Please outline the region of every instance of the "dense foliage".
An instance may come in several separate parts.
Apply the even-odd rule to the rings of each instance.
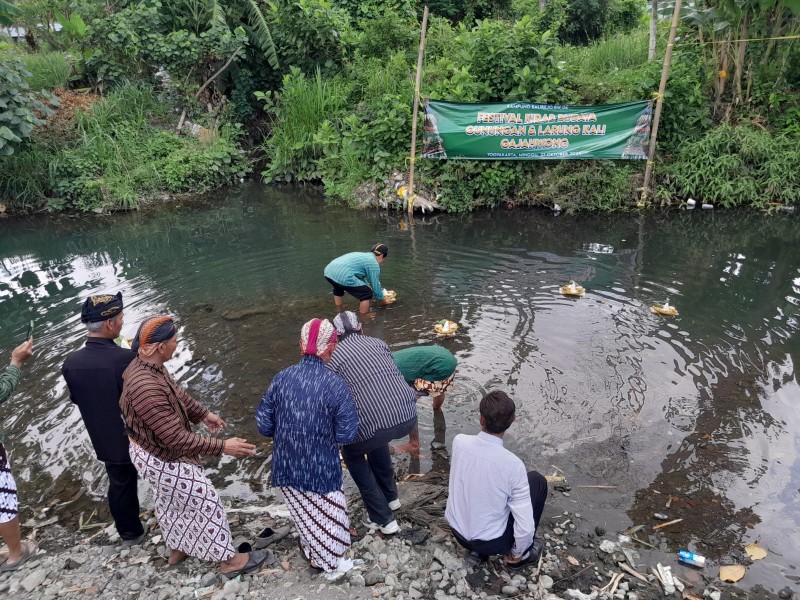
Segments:
[[[243,147],[251,148],[267,181],[322,184],[329,196],[358,204],[369,186],[381,188],[392,170],[407,170],[421,1],[413,0],[124,0],[113,3],[85,0],[8,0],[0,3],[0,19],[27,27],[25,41],[0,45],[0,154],[14,154],[0,160],[0,201],[14,207],[105,209],[136,206],[141,199],[173,192],[204,190],[240,179],[248,168]],[[798,0],[698,0],[684,9],[664,103],[656,167],[657,200],[671,204],[690,197],[723,205],[766,207],[797,203],[800,186],[795,170],[800,126],[800,46],[788,39],[800,32]],[[660,80],[661,60],[648,62],[648,3],[640,0],[431,0],[422,96],[464,102],[519,100],[590,105],[651,98]],[[558,204],[566,210],[620,210],[636,205],[644,163],[627,161],[493,163],[423,160],[417,162],[418,187],[452,212],[500,204]],[[663,56],[672,1],[661,0],[656,55]],[[57,93],[79,107],[49,114],[42,92],[65,89]],[[197,136],[176,128],[188,124]]]

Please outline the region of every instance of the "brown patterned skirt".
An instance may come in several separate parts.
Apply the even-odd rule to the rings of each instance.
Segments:
[[[347,513],[346,498],[342,490],[324,494],[298,491],[292,487],[280,487],[291,516],[300,535],[301,546],[306,556],[314,566],[329,572],[336,571],[350,546],[351,540],[349,532],[350,522]]]
[[[148,482],[155,494],[155,514],[169,550],[177,550],[204,560],[219,562],[229,559],[235,555],[230,529],[223,505],[213,485],[205,475],[202,466],[181,462],[166,462],[155,457],[134,442],[130,443],[130,456],[140,476]]]

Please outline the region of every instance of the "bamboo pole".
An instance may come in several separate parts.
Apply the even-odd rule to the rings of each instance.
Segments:
[[[427,24],[429,11],[427,5],[424,8],[416,74],[414,98],[413,103],[412,132],[408,189],[408,195],[405,201],[407,204],[407,211],[409,216],[413,215],[414,185],[414,177],[416,154],[416,139],[420,92],[422,68],[425,44]]]
[[[663,99],[670,67],[672,54],[677,27],[679,20],[682,0],[676,0],[663,65],[652,126],[648,156],[640,205],[644,205],[647,201],[652,174],[654,157],[656,148],[657,135],[663,103]]]

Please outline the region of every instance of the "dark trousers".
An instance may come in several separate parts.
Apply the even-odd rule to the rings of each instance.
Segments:
[[[490,540],[465,540],[458,532],[453,529],[454,537],[462,546],[482,556],[499,555],[504,555],[510,552],[514,544],[514,520],[513,515],[509,515],[508,523],[504,532],[500,537]],[[544,476],[534,470],[527,473],[529,484],[534,521],[537,528],[539,524],[548,492],[547,482]],[[526,549],[526,553],[531,549],[532,545]]]
[[[144,533],[144,529],[139,517],[139,505],[137,484],[138,476],[135,466],[131,463],[123,464],[114,464],[106,462],[105,466],[109,479],[108,499],[110,510],[118,533],[123,540],[136,539]]]
[[[393,471],[389,442],[407,436],[416,424],[416,417],[410,420],[394,427],[377,431],[370,439],[364,441],[342,446],[342,457],[361,495],[371,521],[383,527],[395,519],[388,503],[399,498]]]

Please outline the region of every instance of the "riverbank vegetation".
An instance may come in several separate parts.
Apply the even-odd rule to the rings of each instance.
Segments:
[[[0,3],[0,22],[15,25],[18,38],[0,37],[0,202],[12,210],[52,209],[105,210],[135,207],[141,200],[235,183],[252,171],[268,181],[321,185],[329,197],[357,205],[364,201],[364,189],[382,190],[392,170],[407,171],[421,2],[414,0],[176,0],[172,1],[20,0]],[[772,208],[800,201],[797,165],[800,138],[800,4],[795,0],[698,0],[684,10],[672,62],[659,137],[653,204],[678,204],[689,197],[719,205]],[[650,17],[645,0],[432,0],[421,96],[460,102],[516,101],[588,105],[652,98],[658,84],[672,2],[660,0],[654,60],[648,60]],[[500,204],[559,205],[566,210],[620,210],[637,206],[645,161],[593,161],[469,162],[419,159],[416,166],[419,190],[453,212]],[[398,201],[390,191],[382,201]]]

